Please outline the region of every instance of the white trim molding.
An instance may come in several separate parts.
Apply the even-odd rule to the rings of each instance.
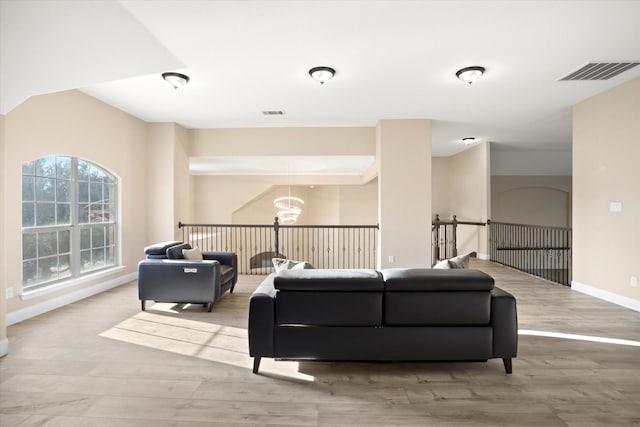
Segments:
[[[483,253],[478,252],[477,254],[477,258],[481,260],[490,260],[490,258],[489,254]]]
[[[627,308],[640,312],[640,301],[597,288],[574,281],[571,281],[571,289],[615,304]]]
[[[8,346],[9,348],[8,338],[3,338],[5,339],[0,340],[0,357],[2,357],[8,354]]]
[[[92,296],[137,279],[137,272],[128,274],[73,292],[19,310],[7,313],[6,318],[6,322],[7,326],[15,324],[22,321],[78,301],[88,297]]]

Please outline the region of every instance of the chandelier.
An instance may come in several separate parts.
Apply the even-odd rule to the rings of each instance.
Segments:
[[[297,220],[298,216],[302,213],[302,206],[304,205],[304,201],[300,198],[291,196],[289,187],[289,195],[274,199],[273,204],[277,209],[277,216],[281,224],[288,225],[294,224]]]

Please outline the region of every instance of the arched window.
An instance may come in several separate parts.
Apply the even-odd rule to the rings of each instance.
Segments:
[[[116,177],[104,169],[88,161],[71,157],[49,156],[22,164],[22,241],[23,291],[31,290],[60,281],[81,276],[117,265],[118,261],[117,246],[117,197],[118,185]]]

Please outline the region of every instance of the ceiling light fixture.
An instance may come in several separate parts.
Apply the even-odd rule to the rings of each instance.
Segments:
[[[473,66],[467,67],[461,69],[456,72],[456,76],[461,80],[466,83],[470,85],[480,78],[485,72],[485,68],[480,66]]]
[[[469,145],[475,142],[476,138],[474,137],[464,137],[466,138],[462,138],[462,142],[467,145]]]
[[[335,69],[329,67],[323,66],[320,66],[309,69],[309,74],[312,78],[318,81],[322,84],[334,77],[336,73]]]
[[[189,82],[190,78],[187,75],[175,72],[166,72],[162,74],[162,78],[166,81],[176,89],[185,85]]]
[[[273,204],[278,209],[277,214],[280,224],[289,225],[296,223],[298,217],[302,212],[302,205],[304,205],[304,201],[300,198],[291,196],[291,189],[289,186],[289,195],[274,199]]]

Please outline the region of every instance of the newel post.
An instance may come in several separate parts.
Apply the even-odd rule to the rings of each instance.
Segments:
[[[457,226],[458,224],[456,215],[453,215],[452,224],[452,244],[453,246],[452,251],[453,257],[457,257]]]
[[[277,215],[274,219],[274,225],[273,223],[274,233],[274,245],[275,257],[280,257],[279,246],[279,226],[280,228],[278,216],[277,218]]]

